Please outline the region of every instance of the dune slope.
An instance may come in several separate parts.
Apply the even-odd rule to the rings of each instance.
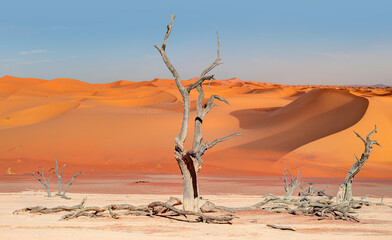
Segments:
[[[251,128],[255,131],[261,131],[264,129],[274,129],[276,133],[240,146],[238,148],[249,149],[255,149],[277,153],[277,155],[284,155],[301,146],[313,141],[327,136],[345,129],[357,123],[364,115],[368,106],[368,101],[366,98],[355,96],[346,91],[331,89],[319,89],[311,91],[284,107],[271,111],[262,111],[256,109],[250,110],[242,110],[231,113],[238,118],[242,128]]]

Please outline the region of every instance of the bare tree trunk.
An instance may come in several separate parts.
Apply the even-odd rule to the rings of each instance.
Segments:
[[[336,198],[337,203],[350,203],[352,199],[352,183],[353,179],[357,173],[361,170],[363,166],[368,159],[370,155],[373,145],[374,144],[381,146],[378,142],[374,140],[370,140],[370,136],[374,133],[377,132],[377,126],[375,126],[374,130],[369,133],[366,138],[366,142],[358,133],[354,132],[363,142],[365,146],[365,149],[363,154],[362,154],[360,159],[359,159],[355,156],[357,160],[353,165],[349,171],[343,183],[339,185],[339,189]]]
[[[202,107],[202,101],[204,97],[204,93],[202,87],[202,83],[207,80],[214,80],[214,75],[206,76],[211,70],[220,64],[220,53],[219,36],[217,33],[217,39],[218,47],[216,60],[207,68],[203,71],[197,80],[186,88],[182,85],[180,77],[178,73],[168,58],[166,51],[167,40],[170,35],[175,15],[171,15],[171,20],[166,32],[162,46],[154,45],[160,53],[164,62],[174,77],[177,87],[181,94],[183,102],[183,116],[181,129],[179,135],[175,139],[175,158],[178,164],[182,174],[184,183],[183,209],[186,211],[199,211],[198,200],[199,202],[198,173],[201,169],[202,161],[202,156],[208,149],[213,147],[218,143],[240,134],[233,134],[223,138],[214,140],[213,142],[203,142],[202,133],[202,123],[205,116],[215,104],[213,102],[215,98],[228,104],[228,101],[221,97],[213,94],[206,105]],[[194,134],[192,150],[188,151],[184,148],[185,141],[187,136],[189,122],[190,102],[190,92],[195,88],[199,93],[196,106],[197,112],[194,125]]]
[[[61,173],[59,173],[59,168],[58,163],[56,157],[55,160],[55,171],[57,176],[58,184],[58,191],[57,195],[61,196],[62,190],[62,184],[61,184],[63,172],[66,165],[65,164],[63,165]]]
[[[183,178],[184,185],[183,202],[183,208],[187,211],[198,211],[199,209],[199,198],[198,177],[198,173],[196,169],[195,168],[194,163],[190,156],[188,154],[183,160],[179,162],[179,164]]]

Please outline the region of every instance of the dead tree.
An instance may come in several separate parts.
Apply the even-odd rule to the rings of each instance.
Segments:
[[[358,157],[354,155],[357,161],[355,162],[349,171],[343,183],[339,185],[339,189],[336,198],[336,200],[338,204],[343,203],[350,203],[352,199],[352,183],[353,179],[357,173],[361,170],[363,166],[368,159],[370,155],[373,145],[374,144],[381,146],[376,140],[370,140],[370,136],[374,133],[377,132],[377,126],[375,126],[374,130],[372,130],[367,136],[365,141],[358,133],[354,131],[358,138],[360,138],[363,142],[365,146],[365,149],[360,158],[359,160]]]
[[[178,89],[181,94],[183,103],[183,113],[181,129],[179,135],[175,139],[175,158],[178,164],[182,174],[184,183],[183,208],[186,211],[199,211],[198,200],[199,200],[198,177],[198,173],[200,170],[203,162],[201,158],[206,151],[214,146],[218,143],[227,140],[232,137],[240,134],[236,133],[223,138],[217,139],[211,142],[203,142],[202,133],[202,127],[203,119],[215,104],[213,103],[215,99],[229,104],[227,100],[219,96],[215,95],[210,96],[209,100],[205,105],[201,105],[204,98],[204,92],[202,88],[203,82],[207,80],[210,81],[214,79],[214,75],[207,75],[210,71],[220,64],[221,59],[220,54],[219,36],[217,32],[217,40],[218,46],[217,53],[217,57],[215,61],[201,73],[200,77],[193,83],[186,87],[182,84],[180,76],[170,61],[167,55],[166,50],[167,41],[171,32],[175,15],[171,15],[171,20],[166,32],[162,46],[154,45],[160,53],[164,62],[174,77]],[[196,116],[194,124],[194,133],[192,149],[188,151],[184,148],[185,141],[187,137],[188,131],[190,108],[190,92],[196,88],[199,93],[196,104]]]
[[[42,167],[38,167],[41,169],[41,173],[40,171],[37,171],[33,173],[29,173],[28,175],[31,175],[44,185],[46,189],[47,193],[47,197],[51,197],[51,193],[49,188],[49,184],[50,180],[54,173],[52,171],[52,173],[48,179],[45,178],[43,169]],[[39,177],[34,174],[38,174],[41,176]],[[47,172],[49,172],[54,169],[51,169]]]
[[[56,163],[55,171],[57,176],[58,182],[58,192],[56,195],[66,199],[69,199],[69,197],[65,196],[65,195],[69,188],[73,183],[74,179],[79,175],[83,173],[81,172],[79,172],[74,175],[69,181],[63,184],[61,183],[64,170],[66,164],[64,164],[60,173],[59,172],[59,167],[57,161],[57,159],[55,159],[55,165]],[[66,184],[68,184],[63,192],[63,188]]]
[[[280,178],[284,181],[285,185],[284,190],[285,188],[285,194],[284,199],[286,199],[290,198],[290,197],[294,191],[300,184],[301,175],[300,174],[300,170],[298,169],[297,173],[297,177],[294,179],[292,175],[289,170],[286,169],[284,165],[284,179],[282,178]],[[289,183],[288,178],[287,173],[290,174],[290,181]]]

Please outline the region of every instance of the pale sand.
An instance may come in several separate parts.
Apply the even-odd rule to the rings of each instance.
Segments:
[[[316,217],[296,216],[285,214],[268,213],[260,211],[240,211],[235,213],[241,218],[234,220],[232,225],[222,224],[211,224],[195,223],[193,216],[188,219],[179,217],[180,221],[160,217],[122,216],[118,219],[102,218],[95,219],[83,218],[66,221],[57,221],[64,213],[59,213],[44,215],[34,215],[30,214],[12,215],[14,210],[26,207],[39,205],[49,207],[64,205],[77,205],[84,197],[88,198],[86,206],[103,206],[113,203],[146,204],[157,200],[166,201],[171,195],[123,194],[68,194],[72,197],[71,201],[54,197],[50,198],[44,197],[44,191],[31,191],[18,193],[0,193],[0,236],[1,240],[26,239],[95,239],[208,239],[335,239],[354,239],[358,240],[365,239],[391,239],[392,209],[385,206],[371,206],[358,210],[358,216],[361,222],[355,223],[345,221],[327,220],[319,221]],[[259,196],[243,195],[205,195],[204,198],[216,203],[231,207],[248,206],[261,200]],[[266,226],[268,224],[284,225],[294,228],[296,232],[273,229]],[[392,198],[386,198],[383,203],[392,204]],[[378,202],[380,200],[369,198],[370,201]]]
[[[41,184],[30,176],[12,175],[0,175],[0,239],[15,239],[27,236],[31,239],[187,239],[349,239],[390,239],[392,232],[390,228],[392,221],[392,209],[385,206],[376,206],[366,207],[358,211],[361,223],[328,220],[320,221],[315,217],[270,213],[259,211],[240,211],[235,214],[241,218],[233,220],[233,225],[223,225],[183,222],[189,220],[194,221],[193,217],[179,221],[158,217],[153,218],[132,216],[124,216],[116,220],[107,218],[93,219],[83,218],[67,221],[57,221],[64,214],[36,215],[27,214],[17,215],[12,215],[13,210],[39,205],[47,207],[53,207],[61,205],[77,205],[84,197],[88,198],[86,206],[103,206],[114,203],[126,203],[136,205],[149,203],[153,201],[165,201],[171,196],[180,197],[183,189],[181,175],[147,175],[131,173],[113,173],[111,174],[85,174],[78,177],[76,182],[72,185],[68,194],[72,199],[66,200],[55,197],[50,198],[44,197],[45,193]],[[250,206],[260,201],[262,196],[268,193],[283,195],[283,182],[277,177],[227,176],[209,176],[201,175],[199,179],[200,191],[203,201],[209,200],[217,204],[232,207]],[[383,194],[385,204],[392,204],[391,179],[366,179],[354,178],[353,193],[356,199],[371,194],[367,199],[378,204]],[[302,178],[303,182],[314,182],[314,189],[324,189],[328,183],[327,194],[336,195],[337,187],[344,179],[324,178]],[[268,228],[267,224],[286,225],[296,229],[296,233]],[[57,188],[55,178],[50,184],[52,195]],[[70,176],[64,176],[64,181],[68,180]],[[135,183],[138,181],[146,181],[149,183]],[[292,196],[298,195],[298,188]]]

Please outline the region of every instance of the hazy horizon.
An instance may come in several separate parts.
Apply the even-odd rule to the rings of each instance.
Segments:
[[[217,79],[239,78],[243,80],[295,85],[372,85],[377,84],[392,85],[392,23],[390,19],[392,12],[392,1],[340,1],[316,2],[308,0],[294,1],[203,1],[193,2],[176,0],[163,2],[154,0],[139,2],[120,0],[107,3],[88,0],[81,2],[71,0],[63,3],[44,0],[34,1],[20,1],[3,3],[0,19],[0,76],[6,75],[46,79],[71,78],[91,83],[105,83],[119,80],[146,81],[156,78],[173,78],[153,45],[162,43],[171,14],[177,14],[167,48],[169,57],[183,80],[195,77],[216,58],[216,30],[220,35],[222,64],[213,71]]]

